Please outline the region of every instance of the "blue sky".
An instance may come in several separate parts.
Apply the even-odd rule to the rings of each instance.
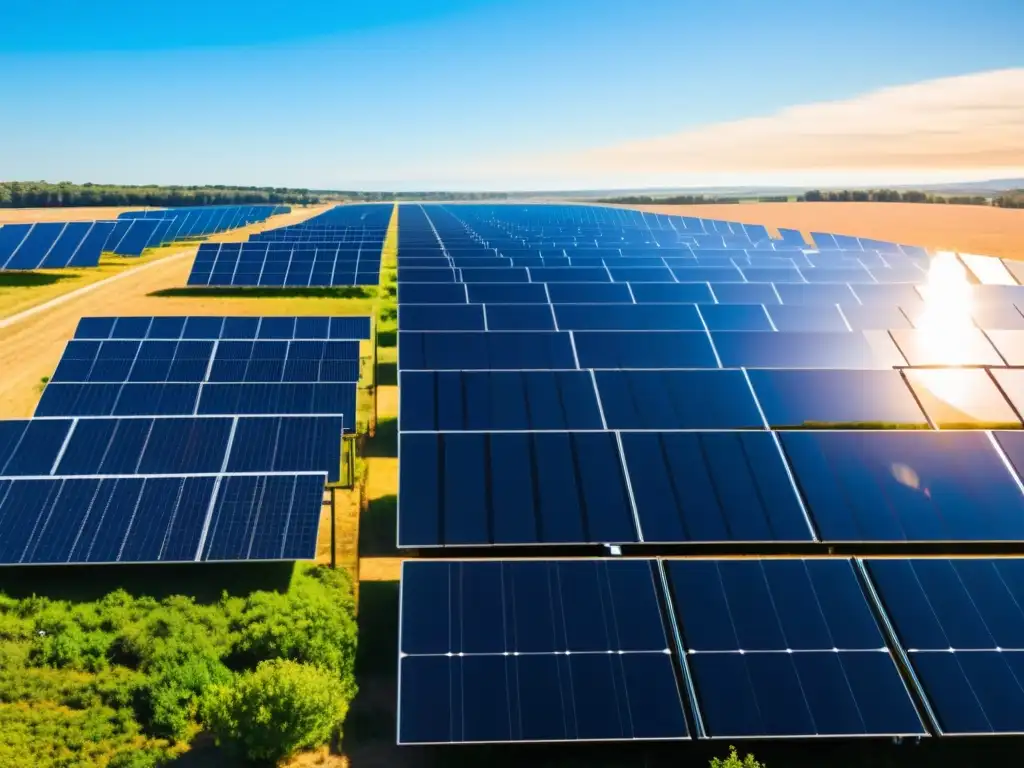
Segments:
[[[380,189],[434,188],[514,183],[496,171],[483,180],[474,170],[498,158],[586,151],[773,113],[788,106],[852,98],[875,89],[962,74],[1024,66],[1024,3],[1019,0],[858,0],[855,4],[810,0],[639,0],[394,0],[388,3],[311,0],[284,4],[265,0],[179,0],[174,3],[48,1],[5,4],[0,32],[0,178],[126,183],[213,183]],[[516,178],[518,188],[533,179]]]

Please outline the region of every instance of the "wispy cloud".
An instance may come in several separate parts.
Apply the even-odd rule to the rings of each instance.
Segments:
[[[830,180],[863,183],[893,183],[1024,174],[1024,67],[932,80],[874,91],[846,100],[793,106],[767,116],[704,126],[678,133],[565,155],[519,157],[487,170],[492,178],[511,175],[518,179],[558,180],[580,186],[764,183],[811,183]]]

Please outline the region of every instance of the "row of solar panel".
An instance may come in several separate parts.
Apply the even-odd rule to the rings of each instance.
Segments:
[[[579,331],[399,332],[399,370],[549,370],[574,369],[770,368],[888,369],[909,366],[1024,366],[1024,332],[1015,330],[993,330],[985,332],[977,328],[960,328],[950,331],[908,329],[831,332],[793,331]]]
[[[544,267],[454,269],[450,268],[398,267],[398,283],[405,283],[655,283],[857,283],[862,284],[925,283],[927,273],[916,265],[897,268],[877,268],[838,266],[819,266],[814,268],[742,266],[614,267]]]
[[[345,428],[349,433],[355,429],[353,416],[356,412],[357,383],[256,383],[234,384],[204,383],[58,383],[50,382],[44,389],[34,414],[38,417],[101,416],[226,415],[314,415],[318,414],[347,416]]]
[[[292,259],[287,252],[278,253],[269,252],[266,258],[250,263],[243,263],[238,253],[223,253],[215,258],[211,255],[196,258],[188,279],[189,286],[285,287],[367,286],[379,284],[380,258],[355,260],[348,259],[345,251],[338,251],[336,257],[323,260]],[[281,261],[274,257],[279,255],[285,257]]]
[[[359,341],[319,340],[315,341],[255,340],[183,340],[175,341],[153,340],[111,340],[103,341],[76,339],[69,342],[50,381],[56,383],[79,382],[276,382],[358,382],[360,370]]]
[[[1021,559],[935,559],[614,560],[451,562],[405,561],[401,585],[398,742],[402,744],[712,738],[1017,734],[1024,732],[1024,563]]]
[[[371,339],[369,316],[330,317],[326,316],[292,317],[191,316],[140,316],[136,317],[84,317],[79,321],[74,338],[100,340],[114,339],[207,340],[281,339],[292,340],[350,340]]]
[[[585,331],[589,330],[654,331],[667,330],[758,331],[837,331],[930,328],[935,326],[935,311],[920,301],[908,308],[882,305],[866,306],[850,302],[845,305],[792,302],[788,304],[684,304],[680,303],[594,304],[412,304],[398,310],[399,327],[406,331]],[[1024,315],[1012,304],[985,304],[975,307],[963,324],[996,330],[1024,330]]]
[[[308,474],[126,477],[19,479],[0,479],[0,564],[28,564],[177,562],[312,559],[315,555],[325,478],[324,474]]]
[[[399,547],[475,546],[549,544],[623,544],[795,542],[1018,542],[1024,539],[1024,496],[1020,484],[1024,465],[1024,433],[968,431],[824,430],[771,432],[486,432],[400,433]]]
[[[453,232],[464,236],[467,227],[487,241],[514,233],[523,239],[565,236],[623,239],[633,237],[663,241],[678,238],[699,238],[714,233],[728,238],[762,242],[772,240],[765,227],[736,222],[587,206],[531,206],[520,209],[469,205],[447,206],[428,206],[433,219],[427,217],[425,208],[401,205],[404,221],[412,231],[424,224],[445,229],[448,222],[457,222],[460,226]],[[810,232],[815,246],[820,249],[861,250],[878,250],[886,252],[920,252],[919,247],[902,245],[891,242],[823,232]],[[782,243],[804,244],[803,234],[796,230],[781,228],[779,232]]]
[[[888,284],[714,283],[557,283],[423,283],[406,283],[398,287],[399,305],[417,304],[510,303],[528,304],[659,303],[742,304],[799,304],[884,305],[914,308],[923,302],[923,295],[915,284]],[[1000,304],[1008,306],[1024,305],[1024,286],[986,285],[963,285],[964,298],[971,306]]]
[[[539,371],[406,371],[400,372],[400,428],[403,432],[426,431],[651,430],[718,430],[870,426],[890,428],[1019,428],[1024,410],[1024,369],[979,369],[935,368],[895,370],[791,370],[786,369]]]
[[[98,265],[105,244],[115,226],[114,222],[84,222],[28,224],[11,224],[0,227],[0,270],[56,269],[74,267],[93,267]]]
[[[343,416],[297,416],[293,417],[247,417],[115,418],[0,420],[0,477],[201,474],[317,471],[325,473],[332,482],[340,479]]]
[[[118,222],[158,220],[156,225],[140,224],[135,239],[142,239],[142,232],[149,232],[150,236],[143,247],[154,247],[184,239],[202,237],[265,221],[273,215],[290,212],[289,206],[210,206],[204,207],[170,208],[125,213],[118,217]],[[129,249],[125,243],[115,248],[108,249],[122,255],[138,255],[142,252],[135,245]]]
[[[587,256],[574,252],[567,256],[483,256],[463,251],[448,255],[399,257],[399,263],[402,268],[411,270],[427,268],[473,269],[486,268],[500,269],[549,267],[568,268],[664,268],[692,266],[717,267],[734,267],[837,268],[841,267],[852,268],[874,267],[883,268],[927,268],[927,260],[862,253],[858,256],[847,256],[847,252],[809,252],[795,251],[784,254],[773,253],[748,256],[745,251],[702,251],[699,255],[670,251],[661,254],[645,252],[641,254],[621,255],[605,251],[591,252]]]
[[[342,256],[348,254],[353,260],[359,257],[379,259],[379,252],[382,246],[382,239],[374,239],[371,243],[335,241],[306,246],[285,242],[262,242],[255,240],[245,242],[223,243],[202,243],[198,249],[198,254],[206,256],[213,254],[231,254],[242,253],[248,257],[254,254],[275,254],[274,258],[280,259],[282,254],[296,253],[300,257],[309,259],[311,254],[320,254],[325,258],[329,255],[332,259],[336,253],[340,251]]]

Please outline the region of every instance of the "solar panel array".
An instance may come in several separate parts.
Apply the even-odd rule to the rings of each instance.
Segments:
[[[53,222],[30,224],[11,224],[0,226],[0,270],[24,270],[93,267],[98,265],[102,251],[117,223],[109,221],[59,223]]]
[[[1014,653],[1024,645],[1024,564],[1014,560],[925,561],[795,557],[792,550],[865,552],[872,546],[906,557],[909,545],[942,553],[974,544],[1011,549],[1024,540],[1024,291],[997,259],[995,269],[963,258],[962,317],[938,323],[929,274],[935,259],[921,248],[827,233],[769,235],[763,227],[588,206],[401,205],[399,216],[399,548],[424,551],[452,548],[460,557],[538,555],[538,545],[630,556],[579,560],[407,560],[402,573],[398,742],[421,743],[1023,733],[1024,676]],[[773,555],[775,559],[678,559],[715,552]],[[962,595],[946,588],[959,573]]]
[[[315,554],[325,483],[339,481],[343,433],[354,430],[360,340],[369,338],[369,317],[88,317],[81,320],[42,396],[33,419],[0,421],[0,561],[1,565],[311,559]]]
[[[118,218],[118,227],[107,241],[105,250],[124,256],[140,256],[145,249],[169,244],[177,241],[203,237],[265,221],[272,216],[290,212],[291,207],[280,205],[245,205],[241,206],[199,206],[152,209],[121,213]]]
[[[394,208],[392,204],[339,205],[305,222],[253,235],[246,243],[204,244],[200,247],[188,281],[189,286],[286,288],[378,285],[382,250]]]

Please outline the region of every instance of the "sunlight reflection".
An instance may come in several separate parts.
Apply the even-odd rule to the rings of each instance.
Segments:
[[[938,252],[933,258],[927,277],[926,284],[918,287],[924,301],[924,309],[915,321],[923,347],[925,359],[933,360],[940,364],[951,364],[964,357],[974,340],[973,304],[972,287],[964,267],[953,252]],[[954,377],[948,380],[950,399],[954,401],[963,398],[963,381]]]

